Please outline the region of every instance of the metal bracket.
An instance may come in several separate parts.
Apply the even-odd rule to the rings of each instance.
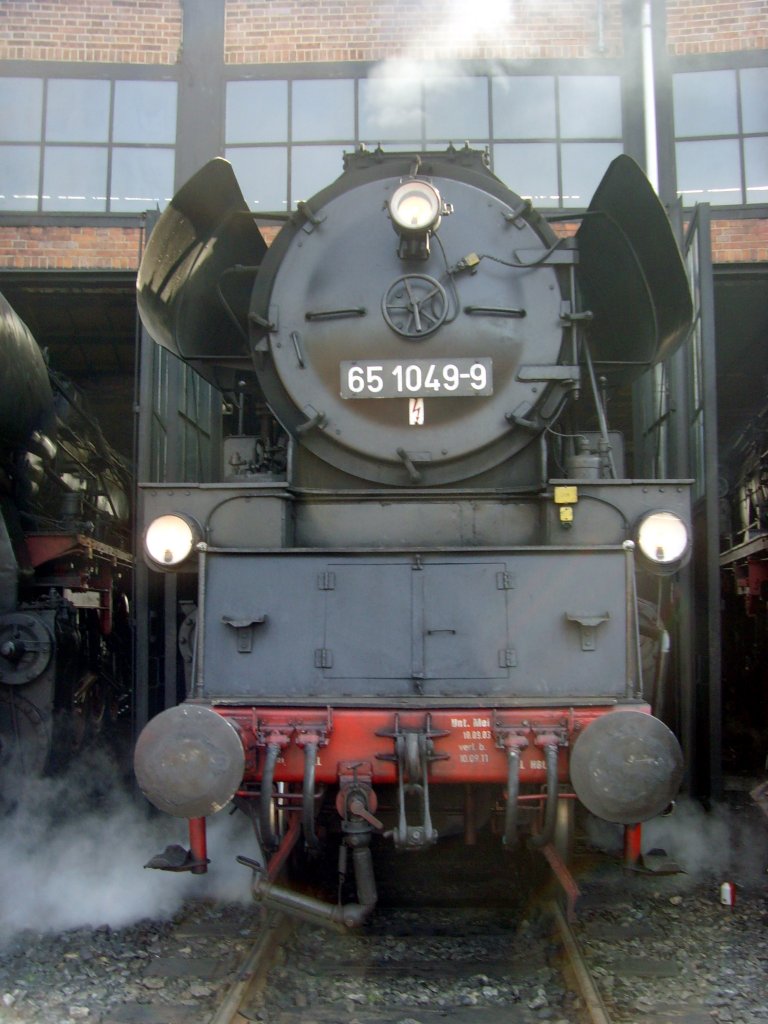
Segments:
[[[507,725],[503,722],[499,720],[495,720],[493,724],[493,730],[494,741],[497,748],[503,750],[515,749],[522,750],[526,748],[529,744],[529,739],[530,727],[527,723],[523,725]]]
[[[581,649],[588,652],[596,650],[596,633],[599,626],[610,619],[610,614],[607,610],[604,614],[589,615],[565,613],[566,620],[578,624],[581,632]]]
[[[544,749],[549,746],[564,747],[569,747],[569,741],[567,728],[548,725],[538,726],[532,724],[531,729],[533,736],[533,742],[535,746]]]
[[[327,571],[318,574],[317,583],[318,590],[330,591],[334,590],[336,586],[336,574],[331,571]]]
[[[449,759],[449,753],[435,753],[433,739],[449,735],[446,730],[432,730],[431,714],[425,715],[422,729],[401,728],[399,715],[395,714],[394,729],[390,732],[377,732],[376,736],[392,738],[395,746],[394,754],[375,754],[378,760],[393,762],[397,765],[398,809],[398,824],[390,834],[397,849],[410,849],[423,848],[434,844],[438,837],[437,830],[433,828],[430,810],[428,773],[431,761]],[[420,803],[421,824],[409,825],[406,808],[406,794],[416,796]]]
[[[519,366],[516,377],[520,382],[557,382],[565,384],[578,385],[581,379],[581,371],[578,365],[567,365],[551,366],[530,364]]]
[[[222,620],[224,624],[234,629],[237,635],[237,649],[238,653],[251,653],[253,644],[253,627],[264,624],[267,618],[266,614],[246,619],[234,619],[228,616],[223,616]]]
[[[328,669],[333,667],[333,653],[331,649],[325,648],[317,648],[314,653],[314,662],[315,668],[322,669]]]
[[[507,571],[501,571],[496,573],[496,586],[498,590],[511,590],[515,589],[516,583],[516,577],[515,573]]]
[[[327,417],[324,412],[315,410],[311,405],[306,405],[302,411],[307,416],[307,420],[295,427],[295,432],[299,435],[305,434],[315,429],[321,429],[327,424]]]

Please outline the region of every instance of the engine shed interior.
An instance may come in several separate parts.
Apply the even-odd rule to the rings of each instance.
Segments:
[[[720,232],[687,257],[689,269],[698,264],[697,321],[703,332],[697,342],[709,364],[701,379],[681,365],[674,380],[660,374],[641,423],[632,410],[632,386],[602,381],[616,444],[630,476],[651,466],[663,477],[694,476],[696,631],[690,638],[688,746],[695,766],[687,783],[698,793],[717,793],[727,772],[764,770],[768,729],[768,682],[765,677],[768,523],[766,380],[768,376],[764,182],[766,50],[749,17],[752,4],[738,4],[737,37],[717,19],[712,38],[674,1],[630,5],[607,0],[580,14],[578,40],[559,53],[536,20],[479,47],[473,35],[459,57],[434,38],[423,80],[406,82],[400,120],[409,146],[432,150],[469,139],[489,149],[495,171],[512,187],[543,200],[552,230],[571,236],[602,172],[613,157],[625,153],[647,169],[683,243],[703,224]],[[146,61],[145,51],[77,49],[66,40],[55,61],[34,34],[35,5],[16,4],[23,49],[2,51],[0,78],[8,118],[0,142],[14,172],[33,166],[34,185],[3,192],[0,225],[8,242],[0,268],[0,291],[32,332],[54,370],[78,385],[110,445],[131,465],[137,479],[223,481],[252,465],[284,469],[286,456],[280,437],[270,430],[261,394],[234,379],[221,396],[210,391],[166,354],[154,354],[136,308],[136,272],[153,226],[170,196],[210,158],[223,154],[237,166],[254,220],[270,245],[287,213],[338,172],[342,154],[363,144],[390,150],[404,141],[374,101],[387,82],[387,58],[407,42],[412,6],[395,4],[395,38],[369,50],[352,47],[352,27],[336,51],[306,44],[307,22],[297,19],[285,30],[297,48],[256,50],[241,21],[265,16],[266,3],[233,4],[164,0],[172,44]],[[139,568],[135,605],[152,608],[152,640],[138,640],[138,662],[149,667],[136,704],[137,725],[184,694],[185,664],[176,642],[175,608],[195,598],[192,576],[156,577]],[[130,168],[140,152],[163,174],[150,202],[133,197]],[[733,180],[726,191],[709,173],[714,154],[728,152]],[[105,174],[82,205],[86,155]],[[725,235],[746,224],[755,230],[741,249]],[[104,122],[94,138],[86,115],[96,111]],[[121,249],[88,250],[92,237],[111,247],[119,235]],[[255,450],[243,454],[238,438],[259,437]],[[312,521],[318,537],[333,517]],[[553,17],[571,16],[567,3]]]
[[[134,274],[121,272],[4,272],[0,272],[0,290],[32,331],[56,368],[79,385],[110,442],[129,460],[136,459],[136,390],[138,321]],[[723,551],[738,547],[746,538],[734,527],[726,496],[737,484],[739,452],[747,445],[761,444],[753,410],[760,409],[768,372],[768,357],[763,340],[768,329],[768,270],[754,266],[715,266],[713,277],[715,330],[718,491],[723,499],[720,546]],[[735,580],[725,599],[722,698],[723,771],[759,770],[763,755],[760,737],[766,725],[765,692],[766,682],[759,658],[749,655],[761,638],[753,617],[742,617],[746,584],[725,566],[727,575]],[[621,433],[630,456],[633,443],[628,396],[617,389],[611,399],[611,423]],[[237,410],[225,405],[224,433],[238,433]],[[705,736],[711,728],[708,713],[703,711],[697,730]],[[735,614],[742,627],[735,632],[728,628],[728,614]]]

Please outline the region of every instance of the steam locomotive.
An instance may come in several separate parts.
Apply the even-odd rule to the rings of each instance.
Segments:
[[[524,837],[554,859],[567,850],[577,800],[598,817],[631,827],[663,811],[679,789],[684,765],[678,741],[662,717],[670,692],[669,639],[660,608],[691,547],[688,483],[629,478],[624,443],[608,423],[607,401],[672,352],[690,329],[691,301],[685,270],[667,216],[637,164],[622,155],[609,166],[574,237],[562,234],[490,172],[486,153],[450,147],[443,153],[360,151],[346,156],[342,176],[291,213],[268,248],[227,161],[212,160],[179,191],[151,234],[138,277],[139,312],[150,334],[236,401],[245,428],[226,441],[221,482],[141,485],[144,557],[157,572],[196,572],[197,599],[181,618],[188,668],[187,700],[150,720],[135,744],[135,770],[141,790],[162,811],[189,820],[190,849],[171,845],[151,866],[204,872],[207,862],[205,818],[233,802],[254,824],[253,888],[256,898],[320,921],[353,925],[365,919],[377,901],[373,851],[381,842],[409,851],[429,848],[443,836],[489,829],[511,850]],[[331,841],[340,845],[343,874],[351,850],[357,898],[335,906],[276,883],[277,872],[297,843],[310,852]]]
[[[130,549],[129,507],[131,488],[129,472],[121,457],[111,448],[74,385],[49,367],[32,333],[4,298],[0,295],[0,374],[4,386],[0,409],[0,778],[17,779],[16,771],[35,775],[65,763],[87,740],[126,711],[131,695],[129,607],[133,559]]]
[[[768,759],[768,686],[765,675],[766,655],[766,614],[768,599],[768,407],[764,402],[752,409],[745,429],[724,449],[720,465],[727,468],[727,474],[721,481],[721,539],[720,566],[723,650],[724,757],[727,764],[746,763],[758,774],[765,770]]]

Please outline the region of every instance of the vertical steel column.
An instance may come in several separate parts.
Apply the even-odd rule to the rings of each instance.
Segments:
[[[221,154],[223,149],[224,101],[224,43],[225,3],[221,0],[184,0],[182,5],[183,19],[183,44],[180,59],[179,98],[177,129],[175,184],[177,189],[209,160]]]
[[[141,556],[140,547],[141,540],[138,536],[135,540],[136,560],[133,579],[134,639],[133,662],[133,729],[135,738],[149,719],[149,571]],[[134,379],[134,460],[137,481],[149,479],[151,468],[152,391],[154,343],[140,322],[136,313],[136,349]],[[137,522],[143,522],[142,495],[138,492],[133,495]],[[147,213],[145,221],[145,242],[157,219],[157,213]]]
[[[697,632],[700,688],[707,704],[707,713],[702,724],[707,730],[709,795],[717,799],[722,793],[722,722],[719,533],[719,475],[717,409],[717,372],[715,342],[714,292],[711,249],[710,208],[706,205],[697,207],[693,225],[696,234],[688,236],[696,247],[696,263],[698,270],[695,330],[699,330],[704,414],[703,495],[695,507],[694,526],[697,536],[698,557],[694,567],[695,587],[700,615]]]

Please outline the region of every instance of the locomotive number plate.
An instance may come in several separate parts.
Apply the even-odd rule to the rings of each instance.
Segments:
[[[455,359],[413,360],[345,361],[340,364],[341,397],[347,399],[408,397],[412,398],[488,396],[493,394],[492,359],[483,357],[477,359],[463,358]]]

